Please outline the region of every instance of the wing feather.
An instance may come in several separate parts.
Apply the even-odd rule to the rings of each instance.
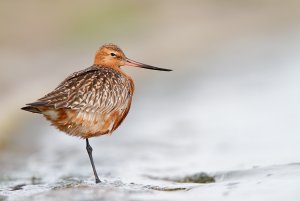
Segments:
[[[116,70],[100,67],[95,67],[91,67],[86,69],[72,74],[61,83],[53,91],[41,98],[36,102],[28,105],[37,106],[43,106],[52,107],[55,109],[65,108],[86,111],[92,111],[100,113],[108,113],[125,106],[124,104],[130,103],[129,99],[132,95],[130,89],[133,83],[127,78]]]

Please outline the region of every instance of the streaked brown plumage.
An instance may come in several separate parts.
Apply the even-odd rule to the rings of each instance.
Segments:
[[[111,68],[102,67],[98,65],[93,65],[91,67],[73,74],[61,83],[56,89],[40,99],[36,103],[27,104],[32,107],[38,108],[45,117],[55,126],[60,130],[65,132],[70,135],[87,138],[110,133],[116,129],[127,114],[130,107],[134,86],[132,79]]]
[[[108,44],[101,47],[96,53],[94,65],[86,69],[74,73],[65,79],[59,86],[49,93],[35,102],[27,104],[27,106],[21,109],[32,112],[43,114],[52,124],[60,130],[70,135],[86,138],[87,148],[93,168],[97,184],[100,181],[94,166],[92,155],[92,149],[88,142],[88,138],[111,133],[120,125],[128,113],[131,105],[132,97],[134,90],[134,83],[131,77],[122,71],[120,67],[126,65],[156,70],[171,71],[168,69],[163,69],[136,62],[127,58],[119,47],[113,44]]]

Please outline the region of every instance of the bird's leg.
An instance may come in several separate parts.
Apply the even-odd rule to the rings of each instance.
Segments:
[[[100,183],[101,182],[99,178],[96,170],[95,167],[92,154],[93,149],[92,148],[89,143],[88,138],[86,138],[86,147],[90,160],[93,170],[95,178],[96,183]]]

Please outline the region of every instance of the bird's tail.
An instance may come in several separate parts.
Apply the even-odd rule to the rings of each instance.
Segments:
[[[42,113],[42,109],[44,105],[45,106],[46,103],[41,101],[39,101],[35,102],[26,104],[26,106],[21,108],[23,110],[28,111],[34,113]]]
[[[39,108],[31,106],[27,106],[23,107],[20,109],[34,113],[41,113],[41,110]]]

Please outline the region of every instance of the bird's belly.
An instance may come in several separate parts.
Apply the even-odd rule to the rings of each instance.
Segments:
[[[111,133],[111,132],[117,128],[115,126],[118,120],[123,117],[122,110],[116,110],[108,113],[88,112],[82,110],[62,109],[54,110],[56,109],[50,109],[52,110],[47,110],[43,112],[44,116],[55,126],[60,130],[70,135],[86,138],[107,134]]]

